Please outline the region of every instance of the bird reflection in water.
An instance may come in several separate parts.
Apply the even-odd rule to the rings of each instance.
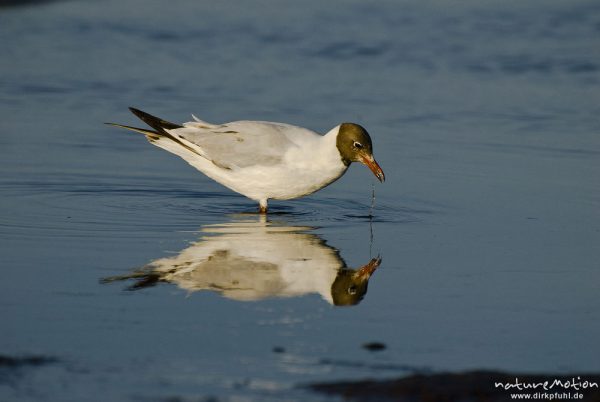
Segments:
[[[294,297],[316,293],[333,305],[342,306],[357,305],[367,292],[368,281],[381,262],[381,257],[374,258],[358,269],[348,268],[338,252],[318,236],[309,232],[314,228],[282,225],[270,222],[262,216],[259,221],[238,221],[202,227],[202,238],[175,256],[157,259],[127,275],[109,277],[102,279],[103,283],[134,280],[127,290],[137,290],[151,287],[161,282],[172,283],[191,292],[206,290],[217,292],[225,297],[241,301],[253,301],[276,297]]]

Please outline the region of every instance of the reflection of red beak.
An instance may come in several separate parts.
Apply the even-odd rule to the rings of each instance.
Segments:
[[[372,155],[368,155],[363,153],[361,153],[359,157],[360,158],[360,162],[367,166],[379,180],[380,182],[384,182],[385,180],[385,176],[381,168]]]
[[[380,257],[376,257],[378,258],[373,258],[370,262],[358,269],[355,275],[362,280],[368,280],[370,277],[380,265],[382,260]]]

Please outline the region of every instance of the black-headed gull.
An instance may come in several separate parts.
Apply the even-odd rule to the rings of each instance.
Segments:
[[[238,121],[222,124],[213,124],[202,121],[192,115],[195,121],[179,125],[161,119],[131,107],[133,113],[152,128],[152,130],[112,123],[108,124],[142,133],[153,144],[179,156],[209,177],[234,191],[259,202],[260,212],[266,213],[268,199],[287,200],[310,194],[332,183],[344,174],[352,162],[364,163],[382,183],[385,178],[383,171],[373,156],[371,139],[368,133],[362,126],[352,123],[342,123],[323,135],[301,127],[280,123],[257,121]]]
[[[279,225],[262,220],[257,222],[249,221],[239,221],[203,226],[201,239],[175,255],[155,260],[145,266],[130,273],[102,279],[103,283],[131,280],[135,281],[127,290],[136,290],[151,287],[161,282],[172,283],[190,292],[201,291],[214,291],[227,298],[242,301],[253,301],[277,297],[297,297],[316,293],[332,305],[345,306],[358,304],[366,294],[370,277],[381,263],[381,258],[374,258],[356,270],[348,267],[337,251],[316,235],[310,232],[311,228]]]

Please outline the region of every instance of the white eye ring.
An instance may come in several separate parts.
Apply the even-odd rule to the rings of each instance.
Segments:
[[[362,147],[364,146],[360,143],[356,141],[353,144],[354,147],[358,149],[364,148]]]

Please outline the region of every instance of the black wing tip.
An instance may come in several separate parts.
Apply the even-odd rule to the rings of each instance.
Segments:
[[[143,111],[130,106],[129,111],[138,117],[143,120],[148,119],[160,121],[160,120],[162,120],[157,117]]]
[[[166,133],[164,129],[173,129],[182,128],[183,126],[162,119],[145,112],[133,107],[129,107],[129,110],[140,119],[153,128],[159,132]]]
[[[133,107],[129,107],[129,109],[132,113],[138,117],[143,120],[146,117],[155,117],[150,115],[149,114],[138,109]]]

